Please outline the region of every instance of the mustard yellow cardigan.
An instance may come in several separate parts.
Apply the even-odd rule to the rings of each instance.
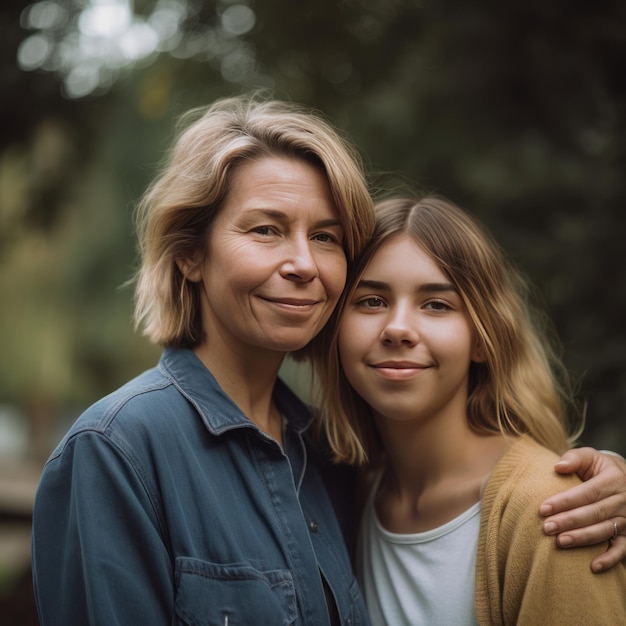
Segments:
[[[477,553],[475,606],[479,625],[502,625],[535,626],[543,624],[575,626],[626,625],[626,566],[622,563],[605,573],[593,574],[590,570],[590,562],[594,556],[606,550],[606,544],[578,549],[558,549],[554,538],[544,535],[538,509],[544,499],[581,482],[576,476],[560,476],[553,469],[558,456],[527,437],[521,437],[513,443],[493,471],[482,497],[480,531]]]

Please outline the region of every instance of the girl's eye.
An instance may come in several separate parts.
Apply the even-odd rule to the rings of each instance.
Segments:
[[[363,308],[370,309],[377,309],[384,308],[385,304],[384,300],[379,297],[375,296],[372,296],[360,299],[357,303],[357,305]]]
[[[444,312],[452,309],[446,302],[439,300],[434,300],[426,303],[425,308],[435,312]]]

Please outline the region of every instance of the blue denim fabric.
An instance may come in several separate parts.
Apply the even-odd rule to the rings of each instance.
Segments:
[[[343,625],[368,624],[363,601],[354,577],[338,523],[304,434],[311,417],[305,406],[279,381],[275,392],[276,402],[289,423],[284,454],[279,445],[250,422],[224,393],[191,351],[166,349],[158,365],[92,406],[79,418],[47,461],[36,498],[33,521],[33,578],[41,626],[96,624],[103,626],[153,626],[172,624],[284,625],[295,624],[314,626],[330,623],[320,570],[332,590]]]

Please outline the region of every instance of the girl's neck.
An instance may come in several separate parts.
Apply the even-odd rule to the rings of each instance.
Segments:
[[[462,415],[437,418],[426,423],[395,423],[385,420],[379,427],[388,462],[379,486],[376,503],[379,518],[384,527],[391,531],[405,533],[421,532],[441,525],[453,519],[479,501],[482,484],[507,448],[507,441],[500,435],[479,435],[469,428],[466,417]]]

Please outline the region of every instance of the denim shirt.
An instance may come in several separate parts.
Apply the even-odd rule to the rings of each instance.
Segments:
[[[303,436],[312,417],[306,408],[279,380],[274,397],[286,421],[285,450],[261,431],[237,408],[191,351],[166,349],[157,368],[149,370],[91,407],[76,422],[51,455],[44,469],[34,506],[32,554],[35,595],[42,626],[96,624],[104,626],[154,626],[171,624],[284,625],[322,625],[330,623],[323,581],[330,587],[343,625],[368,624],[364,604],[351,567],[341,531],[311,449]]]

